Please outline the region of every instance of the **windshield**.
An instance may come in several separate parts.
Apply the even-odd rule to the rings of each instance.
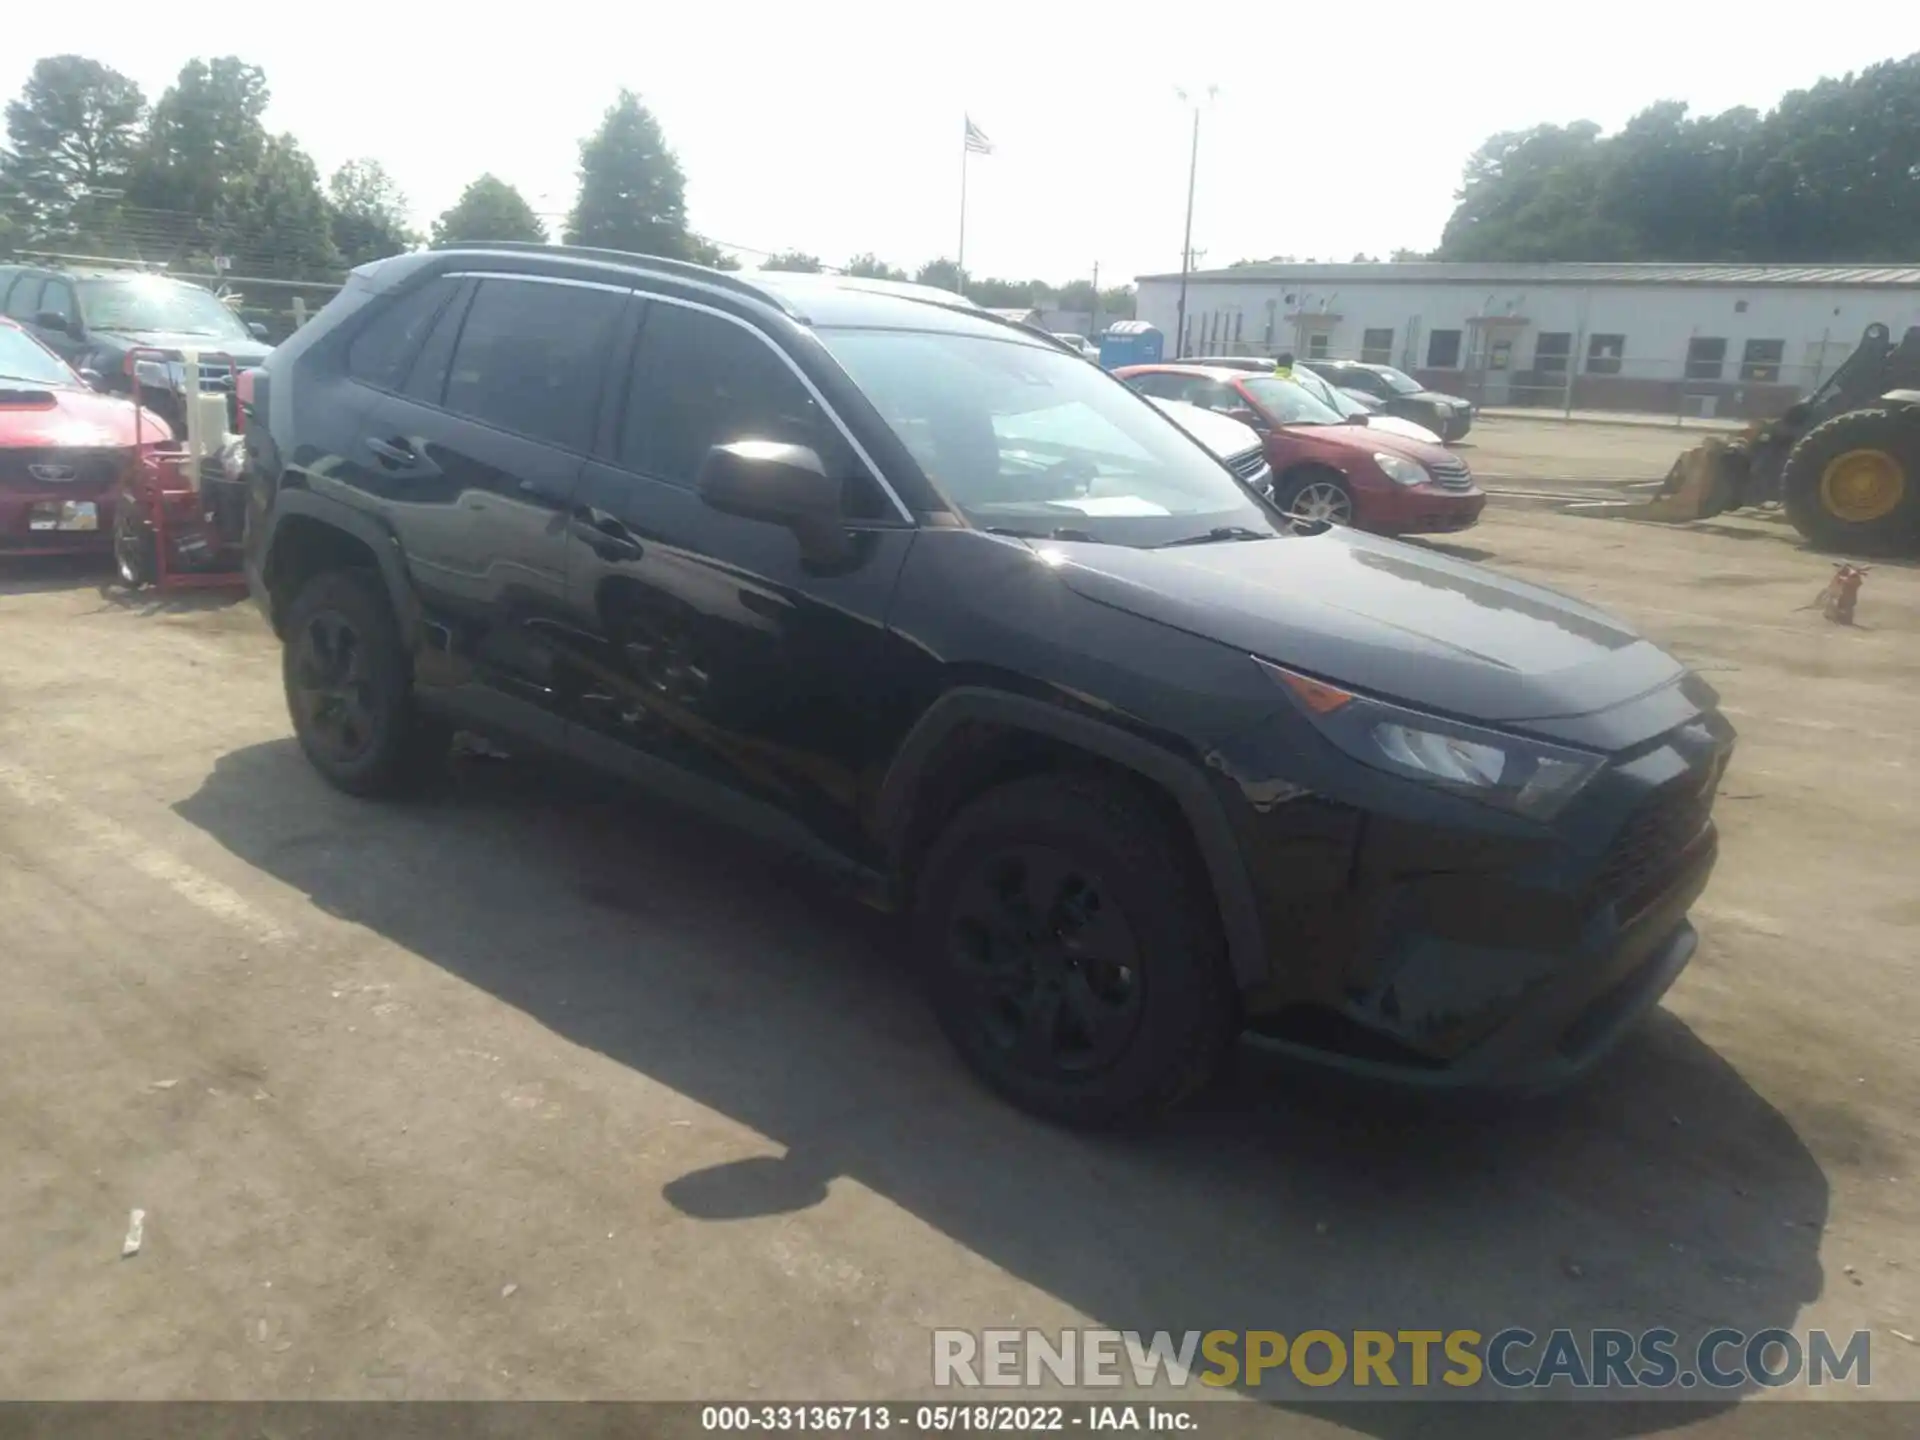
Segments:
[[[1342,415],[1307,391],[1299,381],[1272,375],[1250,375],[1241,380],[1242,387],[1256,402],[1273,424],[1334,425],[1343,423]]]
[[[1421,384],[1405,373],[1391,367],[1374,367],[1374,372],[1387,382],[1390,388],[1401,394],[1412,394],[1425,389]]]
[[[211,293],[190,284],[153,277],[112,277],[83,279],[78,282],[82,314],[88,328],[133,333],[174,333],[244,341],[253,338],[238,317]]]
[[[24,381],[39,385],[72,387],[77,383],[75,374],[58,358],[23,332],[11,326],[0,325],[0,381]]]
[[[958,333],[827,328],[819,336],[934,482],[975,526],[1029,536],[1148,546],[1202,537],[1229,526],[1262,538],[1277,534],[1263,509],[1222,465],[1171,421],[1107,374],[1057,350],[985,336]]]
[[[1343,418],[1367,414],[1366,407],[1345,392],[1330,384],[1316,373],[1303,367],[1296,367],[1292,372],[1292,382],[1305,390],[1316,400]]]

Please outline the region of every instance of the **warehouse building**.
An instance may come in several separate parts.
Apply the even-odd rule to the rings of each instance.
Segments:
[[[1178,273],[1138,277],[1138,315],[1166,333],[1169,353],[1321,356],[1393,364],[1435,388],[1484,404],[1733,416],[1772,416],[1816,385],[1853,351],[1868,323],[1884,323],[1897,335],[1920,322],[1920,266],[1771,266],[1724,264],[1464,264],[1411,262],[1358,264],[1263,263],[1190,273],[1187,278],[1184,335],[1180,335]]]

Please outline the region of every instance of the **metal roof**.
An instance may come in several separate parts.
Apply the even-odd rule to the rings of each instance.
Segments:
[[[1920,263],[1905,265],[1773,265],[1725,263],[1458,263],[1418,261],[1393,263],[1322,264],[1262,263],[1188,273],[1188,284],[1283,281],[1305,283],[1452,283],[1506,285],[1642,285],[1873,287],[1920,287]],[[1137,281],[1179,281],[1176,272],[1138,276]]]

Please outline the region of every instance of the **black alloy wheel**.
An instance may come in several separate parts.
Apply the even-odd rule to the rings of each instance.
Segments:
[[[1239,1029],[1239,1007],[1208,875],[1169,817],[1138,783],[1097,773],[1048,773],[1002,785],[977,797],[944,826],[918,867],[913,941],[929,985],[937,1019],[962,1058],[994,1090],[1031,1112],[1067,1124],[1101,1126],[1150,1118],[1196,1092],[1217,1072]]]
[[[366,757],[378,741],[387,717],[382,713],[382,699],[374,690],[367,645],[351,618],[335,609],[319,609],[305,616],[298,633],[290,637],[290,698],[298,708],[296,720],[304,718],[301,735],[335,765],[352,766]]]
[[[1057,849],[1036,845],[1009,845],[981,856],[961,884],[949,911],[948,958],[971,1003],[963,1022],[975,1029],[980,1043],[1000,1053],[1007,1065],[1037,1079],[1049,1080],[1106,1069],[1121,1055],[1137,1030],[1144,1004],[1145,974],[1139,941],[1116,895],[1084,864]]]

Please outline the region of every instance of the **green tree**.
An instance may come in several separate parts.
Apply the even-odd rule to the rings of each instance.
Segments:
[[[261,120],[271,96],[263,70],[230,56],[187,62],[174,83],[153,107],[141,153],[135,164],[128,189],[131,200],[142,206],[185,213],[206,220],[221,219],[230,190],[255,172],[267,151],[268,137]]]
[[[688,238],[688,251],[687,258],[693,262],[723,271],[738,271],[741,267],[739,260],[705,237],[690,234]]]
[[[803,273],[820,273],[823,267],[817,256],[795,250],[785,252],[769,257],[760,266],[761,270]]]
[[[70,235],[80,226],[82,215],[113,203],[125,187],[138,151],[145,100],[139,87],[130,79],[102,63],[75,54],[43,58],[35,64],[19,98],[6,106],[7,151],[0,153],[0,208],[9,213],[21,231],[53,236]]]
[[[907,281],[909,277],[907,271],[892,266],[881,260],[871,252],[864,252],[853,257],[847,264],[846,273],[851,276],[889,280]]]
[[[332,236],[328,203],[321,192],[316,167],[290,134],[269,138],[253,171],[230,182],[217,232],[219,248],[231,257],[236,273],[294,279],[324,278],[338,273],[342,261]]]
[[[564,227],[566,243],[678,258],[690,257],[693,245],[686,226],[683,172],[653,116],[632,92],[622,89],[594,134],[580,144],[579,195]]]
[[[961,277],[957,263],[944,257],[927,262],[918,268],[913,277],[915,282],[956,292],[963,292]]]
[[[1609,137],[1588,121],[1495,135],[1470,157],[1437,257],[1450,260],[1738,260],[1787,263],[1901,261],[1920,250],[1920,53],[1790,93],[1765,116],[1748,106],[1696,117],[1683,102],[1664,101],[1645,108]]]
[[[407,223],[408,205],[405,195],[377,160],[363,158],[346,161],[329,179],[327,199],[332,240],[344,264],[350,267],[415,248],[420,240]]]
[[[434,222],[432,237],[434,245],[489,240],[542,243],[548,240],[546,229],[523,196],[512,186],[487,172],[468,185],[457,202]]]

